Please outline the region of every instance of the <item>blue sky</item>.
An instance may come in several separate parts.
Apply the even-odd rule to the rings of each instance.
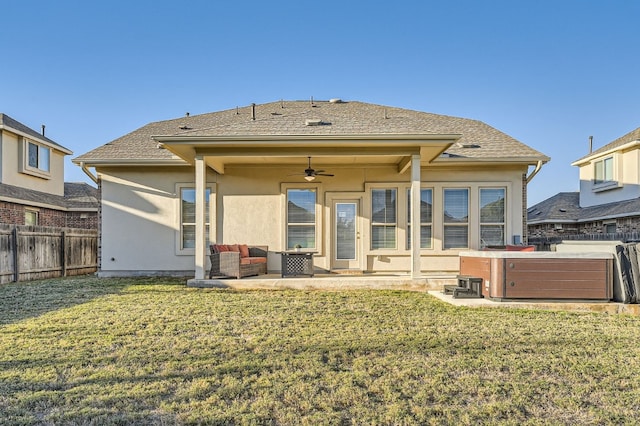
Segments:
[[[595,149],[640,126],[640,32],[637,28],[640,2],[633,0],[519,0],[323,1],[175,1],[151,0],[68,1],[2,1],[0,35],[2,50],[0,110],[37,131],[45,123],[47,136],[73,151],[65,166],[66,181],[89,181],[71,159],[150,122],[259,103],[286,100],[343,98],[481,120],[551,157],[529,186],[529,206],[560,192],[578,190],[578,169],[569,164],[588,152],[588,136],[593,135]]]

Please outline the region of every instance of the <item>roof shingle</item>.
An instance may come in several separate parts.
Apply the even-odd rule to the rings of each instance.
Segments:
[[[198,137],[253,136],[279,136],[334,135],[338,136],[361,135],[462,134],[460,140],[446,151],[450,156],[470,158],[496,159],[505,158],[535,158],[548,162],[548,157],[511,137],[480,121],[353,101],[345,102],[315,101],[279,101],[255,106],[255,117],[251,106],[150,123],[130,133],[75,158],[74,162],[88,162],[100,160],[167,160],[176,158],[169,151],[160,149],[151,136],[194,136]],[[321,120],[322,125],[306,126],[305,120]]]

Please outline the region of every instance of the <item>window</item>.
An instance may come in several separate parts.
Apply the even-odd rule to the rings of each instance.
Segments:
[[[181,206],[180,215],[181,219],[180,236],[180,249],[191,249],[195,248],[196,234],[196,216],[195,199],[196,195],[195,188],[191,187],[180,187]],[[207,188],[205,196],[205,224],[206,244],[207,248],[209,244],[210,226],[210,213],[209,202],[211,193],[211,189]]]
[[[432,189],[420,189],[420,248],[424,249],[428,249],[432,248],[432,225],[433,193]],[[407,249],[411,249],[411,192],[410,188],[407,192],[407,243]]]
[[[469,225],[468,221],[469,203],[469,189],[444,189],[444,208],[443,212],[444,234],[443,249],[463,248],[468,248],[468,241]]]
[[[300,247],[309,249],[316,248],[316,195],[317,193],[315,188],[295,189],[287,189],[287,203],[286,207],[287,213],[287,249],[292,249],[299,245]]]
[[[51,149],[45,145],[41,145],[28,139],[24,138],[22,140],[22,147],[20,151],[19,164],[19,172],[46,179],[50,179],[51,161]]]
[[[38,145],[32,142],[28,142],[28,166],[31,168],[37,169],[44,172],[49,172],[50,168],[50,149],[44,146]]]
[[[595,170],[594,183],[598,184],[599,183],[608,182],[613,180],[613,157],[609,157],[602,160],[596,161],[594,165]]]
[[[25,225],[35,226],[38,225],[38,212],[33,210],[25,210],[25,219],[24,221]]]
[[[492,245],[505,245],[505,188],[481,188],[479,196],[480,198],[480,246],[484,247]]]
[[[396,211],[396,201],[397,189],[372,189],[372,210],[371,247],[373,250],[378,249],[396,249],[396,230],[397,226]]]

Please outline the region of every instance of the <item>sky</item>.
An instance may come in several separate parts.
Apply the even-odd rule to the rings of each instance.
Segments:
[[[0,88],[0,111],[37,131],[46,124],[46,136],[74,152],[65,162],[65,181],[92,183],[72,159],[151,122],[273,101],[340,98],[481,120],[552,158],[528,184],[529,207],[560,192],[579,190],[578,168],[570,164],[588,153],[590,135],[595,150],[640,126],[640,32],[637,28],[640,0],[404,0],[244,1],[84,0],[0,0]]]

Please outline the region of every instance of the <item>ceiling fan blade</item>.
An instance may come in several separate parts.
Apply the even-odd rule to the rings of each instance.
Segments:
[[[316,176],[332,176],[330,177],[334,176],[334,174],[320,173],[315,173]]]

